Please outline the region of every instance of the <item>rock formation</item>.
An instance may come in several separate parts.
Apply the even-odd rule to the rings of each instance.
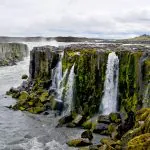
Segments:
[[[0,66],[10,65],[14,65],[17,62],[23,60],[24,57],[28,56],[28,50],[27,45],[18,43],[0,43]]]
[[[127,148],[132,149],[136,148],[135,144],[137,140],[143,144],[147,149],[149,141],[145,139],[149,136],[149,117],[150,112],[149,111],[150,103],[150,52],[149,48],[141,46],[124,46],[115,44],[103,45],[87,45],[84,44],[80,45],[71,45],[64,48],[48,47],[37,47],[32,50],[30,54],[30,74],[28,80],[24,82],[21,86],[15,89],[13,88],[7,93],[18,99],[17,103],[12,108],[30,112],[33,113],[39,113],[49,110],[47,109],[58,110],[59,114],[64,113],[63,117],[59,121],[57,128],[64,125],[68,127],[82,127],[85,129],[89,129],[93,132],[98,134],[110,136],[110,138],[101,140],[102,145],[96,145],[96,147],[115,149]],[[94,114],[101,113],[103,110],[99,110],[104,92],[104,84],[106,77],[106,69],[108,56],[111,52],[115,52],[119,60],[119,73],[118,81],[117,112],[113,112],[108,115],[100,115],[95,123],[91,118]],[[68,145],[75,146],[89,145],[92,143],[86,141],[83,139],[77,139],[68,142]],[[70,94],[68,97],[68,90]]]

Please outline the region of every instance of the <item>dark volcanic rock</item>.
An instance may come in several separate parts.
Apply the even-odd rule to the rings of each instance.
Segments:
[[[105,115],[100,115],[98,118],[98,123],[104,123],[109,124],[110,122],[109,116]]]
[[[93,138],[93,136],[91,131],[89,130],[84,131],[81,135],[81,138],[88,138],[90,142]]]
[[[108,124],[100,123],[98,124],[97,124],[93,131],[94,133],[105,134],[105,132],[103,132],[108,130]]]
[[[60,119],[59,119],[58,123],[59,122],[57,126],[58,127],[60,127],[67,123],[71,122],[73,118],[72,119],[72,115],[69,115],[65,116]]]
[[[52,50],[56,47],[33,47],[35,48],[31,51],[30,56],[30,68],[29,70],[31,79],[34,79],[38,77],[40,78],[44,78],[46,79],[50,77],[51,75],[51,69],[53,69],[56,65],[59,59],[59,54]]]

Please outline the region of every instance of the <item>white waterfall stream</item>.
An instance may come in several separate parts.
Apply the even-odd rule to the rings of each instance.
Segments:
[[[60,83],[62,79],[62,61],[61,60],[63,56],[63,54],[61,54],[61,56],[60,60],[55,68],[53,69],[52,74],[53,74],[52,77],[52,87],[50,88],[57,89],[58,89],[60,85]]]
[[[111,52],[108,56],[107,66],[106,73],[106,77],[104,85],[104,94],[102,100],[102,102],[100,108],[100,112],[101,110],[104,115],[107,115],[112,112],[116,112],[117,106],[117,99],[118,87],[118,83],[119,67],[119,61],[118,56],[116,56],[115,52]]]
[[[62,73],[63,75],[62,70],[62,65],[63,51],[60,56],[60,59],[58,63],[54,69],[52,69],[52,86],[49,88],[55,90],[57,94],[57,97],[55,97],[59,100],[61,100],[61,95],[60,90],[61,86],[60,88],[61,84],[61,83],[63,79]]]
[[[67,107],[66,112],[65,110],[65,114],[69,114],[72,108],[73,95],[74,81],[74,75],[75,77],[74,71],[75,63],[71,68],[70,73],[68,77],[67,85],[67,89],[65,97],[65,104]]]

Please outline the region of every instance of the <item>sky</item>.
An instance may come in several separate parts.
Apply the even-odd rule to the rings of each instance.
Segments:
[[[51,37],[58,36],[76,36],[87,37],[110,38],[125,38],[137,36],[143,34],[150,34],[150,0],[0,0],[0,36],[47,36]]]

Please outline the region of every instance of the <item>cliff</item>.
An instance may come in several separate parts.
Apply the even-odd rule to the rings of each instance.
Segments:
[[[28,50],[27,45],[18,43],[0,43],[0,66],[11,65],[13,65],[17,62],[23,60],[23,58],[27,56],[28,54]]]
[[[150,74],[149,70],[150,66],[150,56],[149,49],[145,47],[137,46],[122,46],[114,44],[107,45],[73,45],[69,46],[64,49],[53,47],[41,47],[35,48],[31,51],[30,72],[30,76],[26,84],[26,88],[21,88],[13,96],[21,99],[21,92],[23,91],[27,92],[27,97],[22,104],[21,100],[17,102],[16,109],[20,109],[27,110],[32,109],[35,107],[42,107],[42,111],[47,110],[47,103],[51,109],[60,109],[64,111],[70,111],[81,114],[87,116],[91,116],[101,111],[99,108],[101,104],[102,97],[104,93],[104,83],[106,76],[106,68],[108,56],[109,52],[115,51],[118,56],[119,60],[119,70],[118,93],[117,110],[122,112],[126,114],[132,111],[134,112],[138,109],[142,107],[150,107],[149,102],[149,87]],[[56,106],[61,99],[62,108]]]

